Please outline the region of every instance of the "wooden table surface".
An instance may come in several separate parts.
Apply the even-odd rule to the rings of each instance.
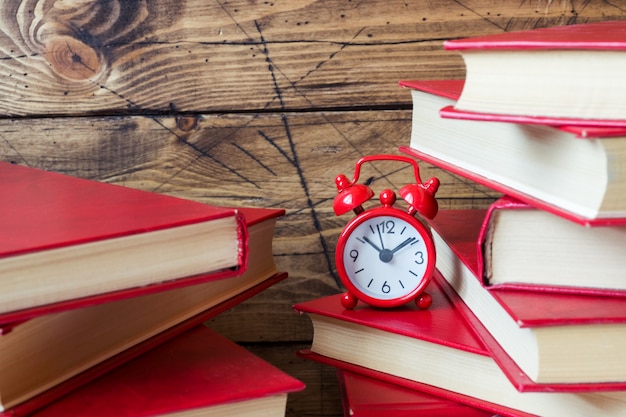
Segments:
[[[491,33],[626,17],[626,2],[583,1],[407,0],[318,0],[220,1],[192,0],[104,1],[4,0],[0,12],[0,160],[221,205],[286,208],[287,214],[278,223],[274,250],[280,269],[290,272],[290,279],[210,323],[213,327],[271,359],[309,385],[307,391],[290,399],[288,416],[341,415],[333,371],[298,360],[292,353],[310,342],[312,332],[308,319],[292,312],[291,304],[341,291],[333,261],[337,235],[350,216],[335,217],[332,208],[337,173],[353,174],[355,160],[369,154],[396,153],[398,146],[408,144],[411,130],[411,94],[397,85],[399,79],[464,78],[464,65],[459,55],[442,50],[443,40]],[[498,194],[422,163],[422,177],[438,176],[442,182],[437,195],[442,208],[485,207]],[[365,168],[361,175],[377,193],[386,187],[396,190],[413,180],[410,167],[381,161]]]

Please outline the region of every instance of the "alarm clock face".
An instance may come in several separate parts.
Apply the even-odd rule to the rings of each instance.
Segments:
[[[402,304],[421,292],[428,283],[434,268],[434,247],[430,233],[423,224],[413,217],[399,210],[391,209],[380,215],[374,211],[365,212],[347,225],[338,243],[338,271],[347,288],[369,304],[379,306],[393,306]]]

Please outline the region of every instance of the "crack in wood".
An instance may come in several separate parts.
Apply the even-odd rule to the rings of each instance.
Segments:
[[[341,288],[341,284],[337,275],[334,270],[333,265],[329,251],[328,243],[324,237],[322,228],[316,208],[313,202],[306,177],[300,163],[297,152],[294,139],[292,134],[288,119],[286,114],[282,114],[281,118],[290,149],[291,154],[291,158],[287,158],[296,170],[306,199],[307,205],[309,207],[314,228],[317,232],[327,266],[327,270],[332,277],[338,287]],[[259,23],[255,21],[255,26],[258,32],[260,39],[263,44],[262,52],[265,56],[272,79],[276,95],[278,97],[281,109],[285,110],[285,104],[282,97],[282,91],[278,83],[274,69],[273,63]],[[281,149],[281,152],[287,157],[287,153]]]
[[[278,176],[277,175],[272,169],[253,154],[241,146],[235,143],[231,143],[232,147],[233,146],[243,153],[259,165],[268,172],[274,176]]]
[[[28,163],[28,162],[24,156],[13,146],[13,144],[2,135],[0,135],[0,137],[5,144],[17,155],[24,165],[29,166],[27,167],[32,167],[32,165]]]
[[[106,48],[142,46],[167,45],[188,45],[211,46],[250,46],[279,45],[302,44],[336,45],[342,48],[350,46],[388,46],[433,43],[439,43],[451,39],[450,37],[438,38],[414,39],[409,39],[393,41],[379,40],[381,41],[355,41],[354,37],[349,41],[345,41],[325,39],[321,40],[315,39],[279,40],[266,40],[265,42],[253,39],[242,40],[206,41],[138,41],[129,43],[123,42],[112,42],[105,45]],[[363,27],[358,31],[357,36],[367,28]],[[258,49],[261,54],[263,49]],[[31,56],[36,56],[36,53]],[[22,56],[27,58],[27,55]]]
[[[66,47],[67,45],[68,50],[71,54],[71,58],[72,62],[77,64],[85,68],[91,72],[95,74],[96,73],[95,69],[92,68],[87,65],[79,54],[74,51],[73,50],[70,45],[69,42],[66,42]]]
[[[258,130],[259,135],[267,142],[271,145],[288,161],[290,165],[295,167],[296,163],[275,141],[261,130]]]
[[[464,4],[463,1],[459,0],[453,0],[456,4],[460,6],[466,10],[479,17],[483,20],[496,27],[504,31],[506,30],[505,27],[502,27],[493,21],[486,17],[486,16],[482,15],[472,8]]]
[[[335,56],[344,50],[347,46],[351,45],[351,42],[347,42],[342,44],[338,50],[330,54],[328,58],[324,60],[319,62],[314,68],[310,70],[305,74],[297,81],[291,84],[295,87],[295,84],[307,78],[318,70],[327,63],[333,60]],[[356,39],[365,29],[365,27],[359,29],[356,34],[352,38],[352,40]]]
[[[259,189],[261,188],[257,183],[241,174],[239,171],[232,168],[216,158],[206,151],[189,141],[166,126],[156,117],[148,116],[148,118],[167,131],[176,137],[178,141],[194,150],[199,156],[183,167],[152,190],[156,193],[161,187],[169,183],[174,178],[183,172],[200,158],[204,157],[209,159],[225,169],[230,173],[240,178],[249,184]]]
[[[37,57],[41,55],[40,53],[33,53],[29,54],[25,54],[13,56],[10,56],[0,57],[0,61],[11,60],[21,59],[26,58]]]

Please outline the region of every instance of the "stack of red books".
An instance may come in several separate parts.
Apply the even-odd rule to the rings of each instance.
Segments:
[[[278,416],[284,414],[286,393],[302,389],[303,384],[241,351],[203,327],[202,323],[287,277],[278,271],[271,251],[276,220],[285,212],[279,209],[225,208],[0,162],[0,316],[0,414],[13,417],[38,413],[42,415],[109,415],[148,416],[194,409],[207,411],[223,404],[273,397],[278,401],[272,406]],[[241,386],[230,394],[220,393],[215,386],[228,382],[227,387]],[[268,375],[276,376],[276,385],[267,383]],[[237,371],[236,381],[225,374]],[[222,354],[232,350],[233,356]],[[234,368],[248,364],[239,371]]]
[[[339,296],[298,304],[296,310],[310,314],[315,332],[312,347],[301,355],[423,395],[438,396],[441,409],[463,406],[507,416],[621,416],[626,414],[626,286],[624,246],[626,238],[626,83],[620,75],[626,62],[626,21],[612,21],[499,34],[445,42],[446,49],[461,53],[467,65],[466,80],[403,81],[401,85],[411,90],[413,101],[413,127],[410,144],[399,149],[452,175],[472,181],[478,189],[502,195],[486,209],[440,211],[430,224],[436,248],[437,271],[427,291],[434,297],[432,306],[426,311],[409,305],[391,310],[377,310],[364,305],[351,310],[342,309]]]

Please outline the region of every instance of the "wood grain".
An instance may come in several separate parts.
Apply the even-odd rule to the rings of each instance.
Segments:
[[[71,115],[155,112],[201,112],[266,111],[408,105],[408,97],[395,87],[398,80],[411,78],[462,77],[464,72],[460,56],[442,50],[442,40],[474,35],[624,17],[624,9],[604,1],[451,1],[312,1],[243,1],[167,0],[151,1],[87,0],[71,2],[59,0],[4,1],[0,16],[0,115]]]

